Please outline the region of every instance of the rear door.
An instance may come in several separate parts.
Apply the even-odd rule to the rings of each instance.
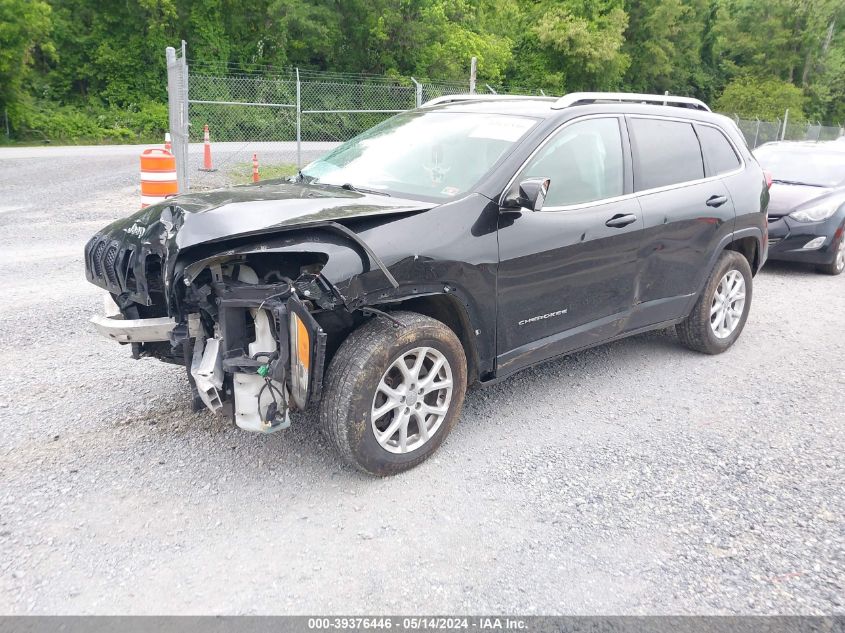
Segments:
[[[641,208],[644,228],[638,306],[628,326],[633,329],[682,317],[688,309],[690,297],[699,290],[701,280],[706,276],[712,253],[724,235],[733,231],[735,216],[734,207],[728,190],[721,180],[706,163],[693,121],[660,117],[628,116],[628,123],[633,157],[634,185]]]

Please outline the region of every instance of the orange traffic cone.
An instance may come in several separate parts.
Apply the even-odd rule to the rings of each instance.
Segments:
[[[203,168],[199,169],[202,171],[210,172],[217,171],[213,168],[212,161],[209,128],[207,124],[204,127],[204,161]]]
[[[172,147],[171,136],[169,132],[166,132],[165,134],[164,149],[168,152],[172,153]]]
[[[258,164],[257,154],[254,153],[252,159],[253,170],[252,173],[252,179],[255,184],[260,180]]]

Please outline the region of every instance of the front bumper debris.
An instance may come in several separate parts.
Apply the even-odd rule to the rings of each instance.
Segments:
[[[115,316],[96,315],[90,320],[100,335],[121,343],[147,343],[169,341],[171,332],[177,324],[173,318],[167,317],[136,319],[126,319]],[[190,315],[188,322],[190,335],[195,336],[201,330],[198,315]]]

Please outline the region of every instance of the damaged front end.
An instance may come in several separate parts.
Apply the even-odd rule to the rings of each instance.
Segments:
[[[290,426],[290,410],[301,410],[320,399],[327,334],[312,313],[333,310],[344,302],[320,273],[327,256],[316,252],[271,253],[260,248],[247,254],[231,252],[206,257],[186,265],[173,262],[179,259],[175,252],[169,252],[167,239],[133,245],[125,238],[122,243],[112,234],[94,236],[85,252],[89,279],[106,289],[105,314],[93,316],[92,323],[100,334],[120,343],[131,345],[133,358],[151,357],[185,366],[193,393],[194,408],[207,407],[211,412],[229,414],[241,429],[267,434]],[[121,269],[114,266],[124,253],[129,253]],[[150,261],[161,261],[163,265],[149,266]],[[118,257],[108,256],[113,249]]]
[[[199,333],[192,333],[188,323],[179,324],[171,333],[172,346],[191,350],[189,374],[196,396],[213,412],[219,412],[229,405],[236,424],[244,430],[267,433],[289,427],[289,410],[302,410],[312,401],[318,400],[321,393],[326,334],[312,315],[313,303],[299,299],[294,281],[281,277],[277,270],[263,275],[247,264],[234,262],[207,266],[196,278],[184,277],[187,285],[182,302],[183,309],[196,316],[201,325]]]
[[[105,314],[91,319],[100,334],[131,347],[134,359],[149,357],[185,366],[193,392],[193,407],[231,414],[238,427],[266,433],[288,427],[290,410],[301,410],[320,399],[328,339],[332,354],[345,333],[361,322],[366,305],[390,298],[399,284],[379,257],[358,235],[336,219],[414,214],[426,208],[418,202],[327,187],[279,183],[185,196],[150,207],[102,229],[85,246],[86,278],[108,292]]]

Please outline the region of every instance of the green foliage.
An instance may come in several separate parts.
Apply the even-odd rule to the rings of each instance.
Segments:
[[[61,106],[45,103],[36,104],[30,103],[24,108],[20,108],[15,123],[20,136],[25,139],[69,143],[124,143],[161,142],[167,129],[167,105],[159,103],[146,102],[132,108],[117,108]]]
[[[712,7],[709,0],[630,0],[625,4],[629,19],[625,37],[625,51],[632,61],[625,76],[625,85],[639,92],[665,92],[709,96],[713,80],[713,71],[707,53],[707,44],[712,38]]]
[[[630,63],[630,57],[623,51],[624,35],[628,19],[621,0],[542,0],[536,3],[524,0],[522,22],[509,73],[516,83],[537,87],[553,93],[563,93],[568,91],[618,89],[622,88],[622,78]]]
[[[0,107],[8,109],[15,137],[38,139],[43,135],[56,140],[126,140],[159,135],[166,123],[165,47],[187,40],[190,62],[196,73],[226,75],[237,72],[278,74],[288,67],[467,82],[470,57],[478,57],[478,82],[527,87],[554,95],[576,90],[623,90],[694,95],[749,116],[780,115],[786,103],[816,120],[845,120],[845,2],[837,0],[507,0],[0,0]],[[234,135],[250,128],[256,134],[277,134],[291,125],[285,115],[244,111],[219,132]],[[359,129],[363,119],[344,116],[327,117],[318,123],[331,135],[343,136],[349,129]]]
[[[0,0],[0,106],[7,107],[15,104],[22,99],[21,88],[31,69],[34,48],[43,44],[45,53],[53,54],[53,47],[46,42],[51,26],[51,7],[43,0]]]
[[[716,108],[721,111],[736,114],[743,118],[759,118],[763,120],[774,120],[783,117],[787,108],[790,112],[789,116],[791,121],[799,121],[805,119],[803,108],[804,96],[801,89],[785,81],[778,79],[757,80],[751,77],[741,77],[728,84],[717,101]]]

